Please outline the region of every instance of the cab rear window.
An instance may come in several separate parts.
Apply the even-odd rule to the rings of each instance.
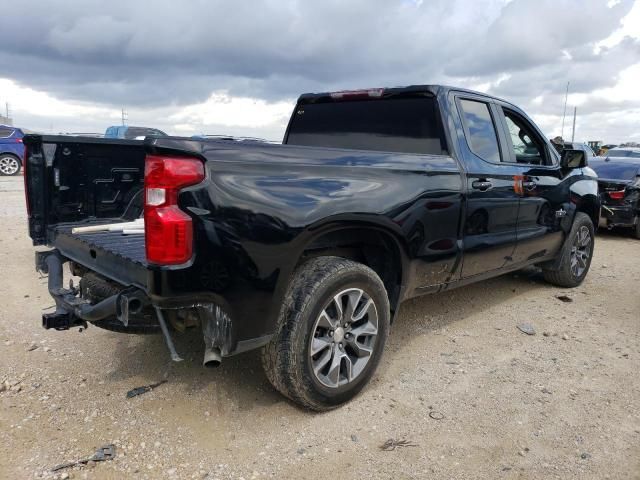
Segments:
[[[429,97],[410,97],[408,98],[390,98],[359,100],[345,100],[303,104],[298,104],[292,118],[285,143],[296,145],[421,154],[447,154],[435,98]]]

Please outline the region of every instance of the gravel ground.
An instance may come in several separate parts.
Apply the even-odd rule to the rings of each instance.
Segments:
[[[391,332],[386,354],[371,384],[354,401],[335,411],[319,414],[303,411],[282,398],[268,385],[255,352],[224,360],[219,370],[201,368],[202,342],[196,333],[177,338],[178,351],[189,352],[184,363],[171,364],[161,337],[115,334],[92,327],[82,333],[46,331],[39,326],[42,308],[52,305],[44,280],[33,270],[33,249],[27,236],[21,178],[0,177],[0,288],[5,298],[0,313],[0,408],[1,478],[336,478],[478,478],[495,479],[534,478],[640,478],[640,330],[639,317],[640,243],[622,232],[599,235],[592,270],[581,288],[563,291],[546,285],[535,270],[509,275],[449,293],[416,299],[405,304]],[[52,466],[91,455],[96,448],[109,442],[117,446],[116,460],[49,473]],[[164,380],[168,381],[149,393],[126,400],[128,389]],[[412,444],[385,451],[379,449],[388,439],[406,440]],[[537,334],[528,336],[516,327],[530,322]],[[574,301],[565,303],[556,297],[564,294]]]

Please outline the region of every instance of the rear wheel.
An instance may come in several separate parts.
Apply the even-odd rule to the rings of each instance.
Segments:
[[[634,235],[636,239],[640,239],[640,217],[637,217],[636,219],[636,223],[634,229]]]
[[[367,266],[348,260],[336,257],[318,257],[307,262],[298,268],[293,278],[281,313],[279,330],[269,344],[263,348],[262,359],[267,377],[277,390],[302,406],[315,410],[327,410],[338,406],[354,397],[366,384],[373,374],[380,360],[389,331],[390,311],[387,294],[382,282],[376,273]]]
[[[20,171],[21,163],[19,159],[15,156],[10,154],[2,154],[0,157],[0,175],[9,176],[17,175]]]
[[[547,282],[561,287],[570,288],[580,285],[586,276],[590,267],[594,246],[594,226],[589,216],[581,212],[577,212],[572,228],[560,254],[562,259],[558,270],[543,270],[544,277]]]

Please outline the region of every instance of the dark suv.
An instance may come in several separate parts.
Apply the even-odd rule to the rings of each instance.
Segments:
[[[22,140],[24,134],[20,129],[10,126],[0,125],[0,175],[8,176],[9,175],[17,175],[20,171],[24,156],[24,147]]]

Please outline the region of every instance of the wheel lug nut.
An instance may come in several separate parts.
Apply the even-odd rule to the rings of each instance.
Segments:
[[[333,336],[334,335],[334,331],[332,330],[329,331],[329,336]]]
[[[340,350],[343,350],[344,347],[342,343],[340,343],[339,346]]]

